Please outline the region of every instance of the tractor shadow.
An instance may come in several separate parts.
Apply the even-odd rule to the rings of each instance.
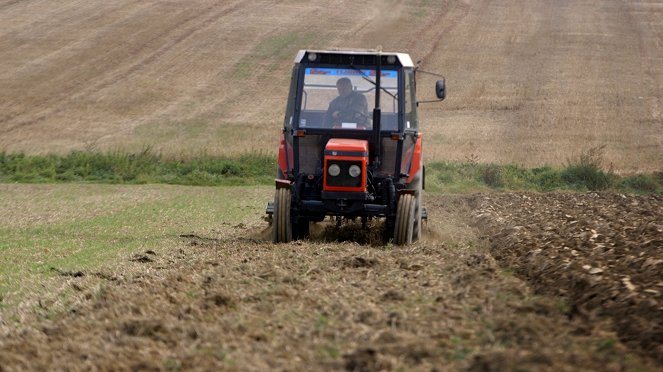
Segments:
[[[384,221],[369,221],[364,227],[360,221],[344,221],[339,225],[329,219],[319,223],[311,223],[309,240],[313,241],[332,242],[353,242],[360,245],[381,246],[385,246],[384,233],[385,225]]]
[[[384,221],[368,221],[365,228],[360,221],[344,221],[339,225],[334,221],[328,218],[320,222],[311,222],[310,227],[309,236],[302,240],[317,243],[344,242],[352,242],[359,245],[370,246],[383,246],[386,244],[384,238],[384,230],[385,226]],[[270,224],[259,229],[254,230],[249,234],[252,238],[259,239],[266,242],[271,242],[272,238],[272,225]]]

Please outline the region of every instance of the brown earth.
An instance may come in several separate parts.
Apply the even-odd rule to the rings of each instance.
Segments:
[[[169,155],[223,154],[276,149],[292,61],[298,48],[356,47],[403,51],[422,61],[422,69],[446,74],[449,94],[444,105],[421,105],[429,161],[478,159],[482,162],[513,163],[530,166],[559,165],[591,148],[606,145],[606,164],[621,172],[663,170],[663,6],[657,1],[621,0],[537,0],[327,1],[250,1],[194,0],[185,2],[120,0],[112,1],[59,0],[57,7],[47,0],[0,1],[0,151],[67,152],[73,149],[120,149],[136,151],[148,146]],[[420,74],[419,91],[422,100],[432,96],[433,78]]]
[[[182,244],[168,253],[136,252],[118,265],[100,272],[53,272],[74,299],[65,313],[50,313],[51,300],[42,298],[30,322],[1,321],[0,370],[65,369],[336,370],[532,370],[564,371],[585,370],[654,370],[661,367],[661,228],[663,201],[660,197],[636,197],[607,194],[506,194],[462,196],[428,196],[429,221],[423,241],[409,247],[372,245],[375,233],[367,230],[365,244],[329,241],[361,227],[350,224],[340,228],[318,225],[311,240],[279,245],[270,244],[267,222],[239,224],[231,234],[202,233],[182,235]]]
[[[492,255],[503,265],[510,268],[533,284],[537,293],[552,294],[566,298],[570,307],[568,311],[570,316],[587,318],[589,322],[604,315],[614,319],[614,327],[620,337],[630,345],[640,349],[663,363],[663,197],[654,195],[637,197],[614,194],[592,194],[513,194],[483,197],[478,200],[477,218],[494,233],[490,235]]]

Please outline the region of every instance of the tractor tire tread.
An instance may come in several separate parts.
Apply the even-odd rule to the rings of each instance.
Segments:
[[[407,245],[412,242],[414,225],[414,215],[416,207],[416,202],[413,196],[414,195],[407,194],[400,196],[397,209],[394,243],[398,245]]]
[[[272,237],[273,243],[286,243],[292,241],[292,225],[290,220],[291,196],[290,190],[284,188],[276,189],[274,201],[274,209],[273,232]]]

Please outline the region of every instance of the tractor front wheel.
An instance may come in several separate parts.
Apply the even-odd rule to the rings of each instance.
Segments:
[[[415,214],[417,210],[415,196],[410,194],[404,194],[400,196],[397,208],[396,215],[394,237],[394,243],[398,245],[406,245],[411,244],[413,240],[415,220]]]
[[[273,243],[286,243],[292,241],[292,224],[290,215],[291,207],[291,191],[286,188],[280,188],[275,191],[272,232],[272,239]]]

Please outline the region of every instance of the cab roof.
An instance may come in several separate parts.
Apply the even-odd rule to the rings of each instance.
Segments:
[[[332,49],[330,50],[300,50],[295,58],[295,63],[328,64],[346,64],[369,65],[377,65],[377,57],[381,56],[383,66],[415,67],[409,55],[405,53],[385,52],[369,49]]]

